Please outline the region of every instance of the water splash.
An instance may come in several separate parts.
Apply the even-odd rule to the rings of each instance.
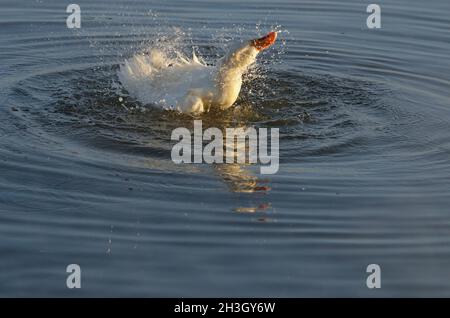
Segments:
[[[245,44],[250,38],[248,34],[245,38],[236,35],[231,42],[227,37],[217,35],[212,41],[213,45],[196,46],[191,44],[195,41],[190,33],[178,28],[173,28],[173,32],[169,35],[164,33],[149,42],[148,46],[142,49],[136,54],[121,64],[118,77],[125,90],[134,98],[145,105],[155,105],[165,109],[178,109],[177,105],[186,97],[186,93],[194,87],[209,87],[215,75],[214,67],[220,64],[219,60],[230,48],[230,43]],[[259,79],[261,84],[266,75],[271,64],[279,62],[281,55],[285,53],[283,49],[277,49],[270,53],[262,52],[263,57],[257,59],[257,62],[252,64],[244,74],[243,85],[250,87],[252,81]],[[246,95],[250,96],[260,94],[265,91],[270,92],[269,86],[254,90],[247,89]],[[285,41],[281,40],[281,48],[285,47]],[[242,32],[242,28],[237,28],[238,32]],[[280,27],[272,28],[280,30]],[[231,32],[225,32],[229,36]],[[192,84],[197,82],[198,86]]]

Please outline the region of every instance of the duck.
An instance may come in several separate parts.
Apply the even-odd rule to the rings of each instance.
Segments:
[[[242,76],[256,60],[258,54],[275,43],[278,33],[273,31],[260,38],[237,43],[230,48],[226,54],[213,65],[208,65],[193,52],[191,60],[179,54],[174,58],[169,58],[162,49],[152,49],[146,54],[138,54],[121,64],[118,73],[119,80],[124,88],[131,96],[144,104],[148,104],[165,109],[169,109],[190,114],[199,114],[213,110],[225,110],[233,106],[239,95],[242,84]]]

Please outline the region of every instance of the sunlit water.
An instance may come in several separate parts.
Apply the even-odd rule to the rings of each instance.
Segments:
[[[366,3],[359,1],[206,1],[77,1],[82,11],[82,27],[78,30],[66,29],[66,4],[60,1],[1,1],[0,8],[0,296],[441,296],[450,296],[450,128],[449,98],[450,4],[447,0],[425,1],[378,1],[382,8],[382,29],[369,31],[366,26]],[[192,117],[150,108],[129,97],[118,81],[117,71],[125,59],[155,46],[177,49],[189,54],[194,50],[212,64],[233,41],[253,38],[273,29],[280,30],[278,43],[258,57],[258,65],[248,73],[237,106],[223,113],[202,115],[205,127],[264,127],[280,129],[280,171],[275,175],[260,175],[258,165],[175,165],[170,159],[172,128],[192,126]],[[66,265],[76,263],[82,267],[82,289],[74,291],[66,289]],[[374,291],[366,288],[366,265],[375,263],[382,267],[382,289]]]

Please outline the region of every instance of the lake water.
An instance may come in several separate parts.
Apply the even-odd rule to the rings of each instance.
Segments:
[[[156,1],[76,0],[81,8],[81,29],[66,28],[66,2],[58,0],[18,1],[2,0],[0,6],[0,296],[232,296],[236,297],[365,296],[450,296],[450,28],[450,4],[447,0],[415,1],[377,1],[381,8],[381,29],[366,28],[368,1],[217,1],[195,0]],[[126,95],[118,83],[117,71],[123,60],[153,45],[173,46],[190,53],[193,48],[211,62],[223,54],[229,43],[262,35],[273,29],[280,30],[278,43],[258,57],[258,76],[248,77],[235,108],[220,114],[201,116],[207,126],[254,126],[280,129],[280,171],[274,175],[260,175],[258,165],[177,165],[172,162],[170,134],[173,128],[193,125],[190,117],[144,107]],[[66,287],[66,265],[79,264],[82,270],[82,289],[70,290]],[[367,264],[381,265],[382,289],[372,290],[366,287]]]

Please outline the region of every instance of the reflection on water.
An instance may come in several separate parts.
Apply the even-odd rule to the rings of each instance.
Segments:
[[[244,163],[230,163],[214,164],[213,167],[216,173],[226,184],[229,190],[234,193],[245,194],[252,197],[252,205],[233,207],[233,211],[241,213],[249,213],[264,212],[271,207],[271,203],[267,201],[267,194],[271,191],[270,179],[266,178],[261,178],[255,175],[250,168],[253,165],[249,163],[250,143],[247,138],[243,143],[236,142],[231,145],[227,143],[225,133],[223,136],[224,154],[233,154],[233,158],[238,158],[238,152],[244,154],[246,162]],[[238,128],[243,131],[248,129],[249,126],[233,127]]]
[[[254,175],[248,168],[248,166],[234,163],[235,164],[218,164],[213,166],[216,171],[228,186],[230,191],[238,193],[252,193],[259,192],[257,193],[267,194],[271,190],[270,183],[269,179],[261,179]]]
[[[272,205],[268,200],[268,195],[271,189],[269,179],[263,179],[259,178],[250,171],[248,165],[232,164],[218,164],[213,166],[217,173],[226,184],[231,192],[252,196],[246,206],[239,206],[232,209],[234,212],[243,213],[266,213],[272,209]],[[262,215],[257,218],[258,221],[266,222],[270,220],[267,215]]]
[[[271,204],[263,200],[271,189],[269,179],[263,179],[254,174],[252,168],[257,168],[262,166],[261,157],[270,158],[270,165],[275,159],[278,164],[278,152],[273,150],[273,142],[278,143],[277,134],[274,142],[274,136],[268,136],[266,129],[262,134],[261,129],[256,129],[250,123],[244,124],[245,119],[240,119],[239,124],[233,123],[231,127],[222,121],[207,121],[206,126],[201,119],[190,123],[188,128],[184,127],[180,130],[174,130],[173,137],[175,143],[172,150],[172,160],[182,167],[188,167],[193,166],[192,162],[203,163],[196,166],[210,166],[218,177],[226,184],[230,192],[258,198],[253,206],[237,207],[233,211],[252,213],[266,211]]]

